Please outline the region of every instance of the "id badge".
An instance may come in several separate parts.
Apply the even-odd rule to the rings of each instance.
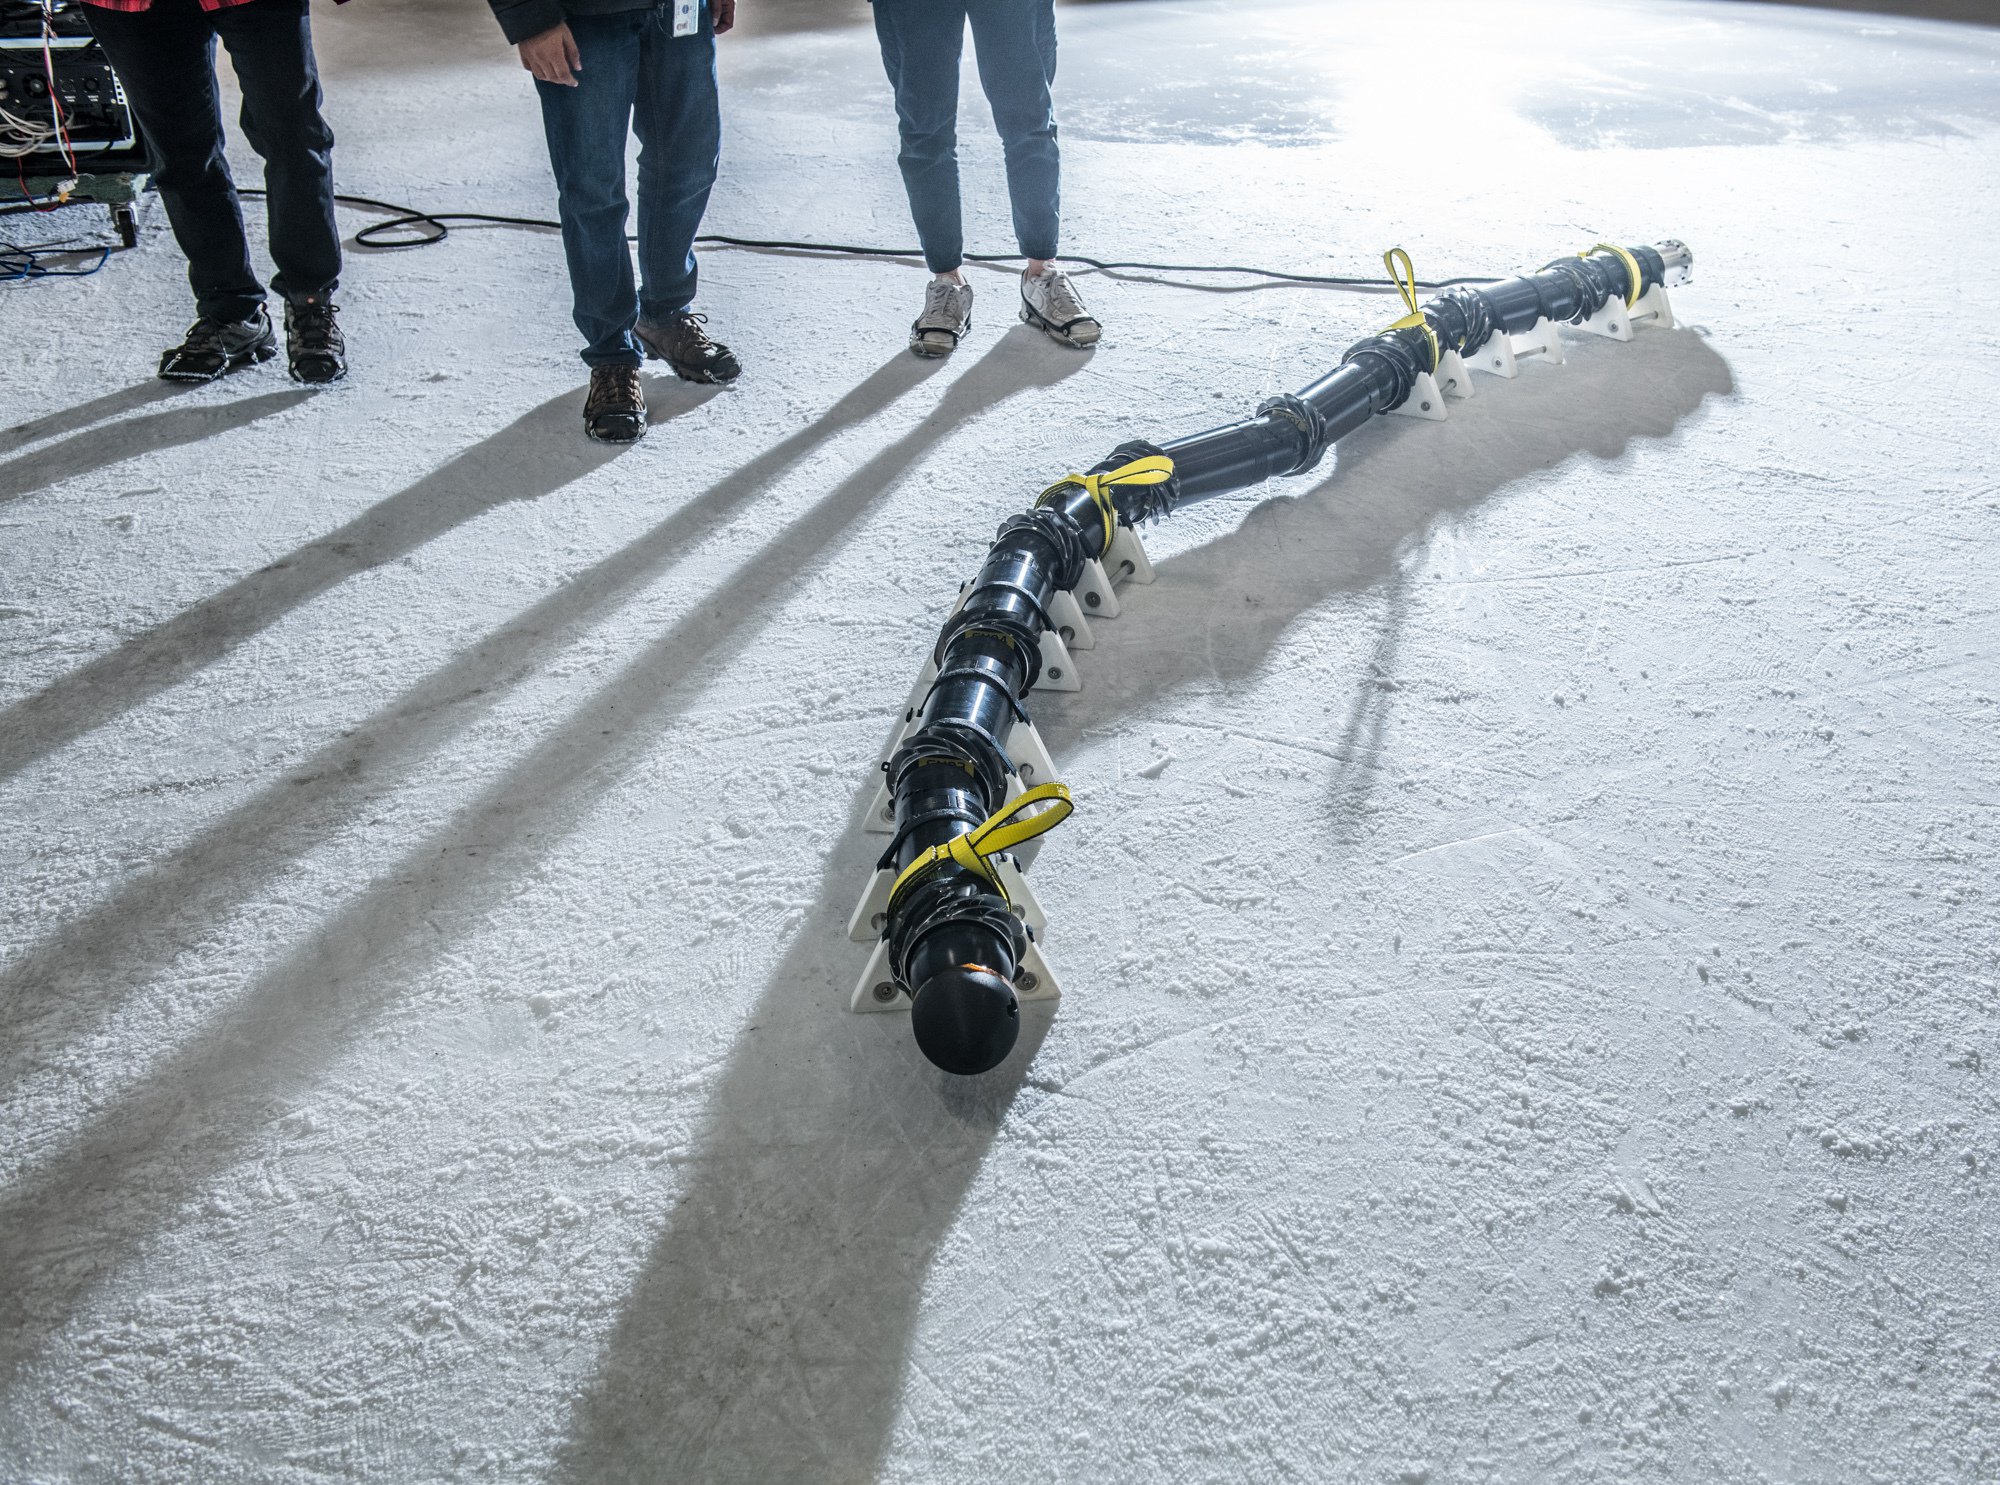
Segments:
[[[671,34],[676,38],[691,36],[699,32],[699,20],[696,6],[704,0],[672,0],[673,8],[673,22]]]

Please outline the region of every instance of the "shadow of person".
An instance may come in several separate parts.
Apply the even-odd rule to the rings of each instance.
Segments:
[[[1040,337],[1024,329],[1010,334],[948,387],[935,412],[863,463],[782,529],[718,589],[660,633],[518,760],[497,774],[435,832],[411,841],[396,827],[403,849],[313,931],[252,979],[130,1084],[104,1096],[74,1088],[85,1115],[74,1132],[52,1140],[0,1196],[0,1376],[1,1387],[106,1276],[114,1272],[255,1135],[389,1006],[399,1002],[412,975],[480,924],[615,783],[638,767],[659,732],[700,694],[690,677],[737,654],[770,626],[807,567],[836,558],[842,532],[954,430],[1019,392],[1057,382],[1085,363],[1074,355],[1050,356]],[[772,704],[810,712],[821,677],[803,668],[773,682]],[[93,981],[88,967],[48,965],[57,980],[37,987],[48,1001],[80,993]],[[223,824],[228,834],[270,822],[268,802]],[[165,940],[200,927],[178,917],[154,926]],[[52,1044],[36,1036],[34,1058],[52,1062]],[[175,896],[172,877],[154,877],[154,891]],[[366,809],[365,790],[348,807]]]
[[[761,496],[785,471],[838,437],[874,418],[930,376],[940,364],[900,353],[815,418],[668,515],[647,532],[572,578],[322,747],[146,871],[118,888],[0,972],[0,1012],[16,1034],[15,1047],[86,1040],[132,988],[171,963],[184,926],[225,915],[307,851],[502,704],[517,684]],[[510,458],[511,443],[475,461],[465,454],[445,468],[479,469]],[[548,403],[508,431],[543,428]],[[12,1058],[0,1049],[0,1088],[13,1088]],[[602,460],[614,446],[587,445],[593,459]],[[432,488],[435,475],[413,488]]]
[[[0,781],[175,685],[342,581],[405,555],[497,505],[541,498],[603,466],[627,447],[587,441],[577,430],[580,393],[570,390],[538,406],[403,490],[288,555],[243,577],[0,712]],[[655,422],[691,411],[718,389],[691,389],[653,397]],[[304,391],[280,395],[295,401],[312,394]]]
[[[862,956],[844,940],[845,915],[872,865],[873,845],[852,828],[835,849],[816,904],[727,1059],[666,1225],[627,1297],[591,1384],[577,1403],[554,1477],[566,1485],[628,1481],[864,1481],[875,1478],[893,1423],[927,1274],[1024,1079],[1045,1025],[1024,1026],[1022,1048],[985,1079],[957,1081],[922,1062],[903,1016],[848,1016],[843,1005]],[[1126,617],[1099,626],[1086,690],[1035,706],[1061,731],[1107,723],[1197,679],[1247,683],[1287,625],[1331,595],[1398,583],[1398,556],[1429,524],[1584,451],[1613,458],[1633,436],[1663,436],[1708,396],[1730,391],[1728,367],[1697,337],[1648,336],[1601,358],[1585,347],[1565,377],[1529,375],[1455,408],[1446,425],[1378,422],[1344,446],[1338,471],[1302,496],[1265,499],[1233,533],[1160,564],[1156,584],[1127,592]],[[1350,722],[1348,746],[1361,748],[1379,721],[1363,713]],[[1376,659],[1393,670],[1393,642]]]
[[[1025,1005],[1019,1045],[1001,1069],[973,1078],[953,1078],[923,1061],[903,1015],[851,1016],[844,1006],[863,954],[844,937],[855,888],[872,871],[875,848],[860,831],[864,792],[830,860],[818,894],[727,1058],[664,1229],[628,1294],[589,1388],[578,1401],[552,1478],[564,1485],[615,1485],[619,1482],[863,1482],[873,1479],[902,1382],[925,1277],[1023,1084],[1050,1022],[1046,1006]]]
[[[204,402],[131,417],[103,426],[89,427],[60,441],[0,463],[0,503],[5,503],[56,484],[138,456],[201,441],[232,431],[310,399],[314,393],[301,387],[218,402]],[[158,398],[140,398],[138,406]]]
[[[1060,758],[1060,740],[1145,708],[1191,683],[1248,690],[1284,632],[1303,614],[1340,595],[1380,592],[1382,617],[1372,654],[1338,726],[1325,738],[1337,766],[1334,828],[1351,836],[1368,804],[1386,718],[1400,687],[1395,673],[1411,596],[1406,560],[1438,522],[1454,520],[1507,488],[1581,455],[1616,460],[1634,439],[1666,437],[1707,399],[1734,393],[1728,364],[1697,333],[1644,331],[1628,343],[1593,340],[1567,345],[1563,369],[1529,366],[1511,383],[1481,378],[1479,396],[1453,404],[1446,423],[1378,418],[1340,443],[1333,472],[1299,495],[1264,499],[1228,534],[1156,564],[1157,582],[1130,594],[1126,616],[1096,626],[1082,692],[1056,694],[1036,712]]]
[[[106,393],[82,403],[42,415],[0,431],[0,455],[10,454],[35,442],[72,432],[194,390],[196,384],[164,381],[157,378]]]

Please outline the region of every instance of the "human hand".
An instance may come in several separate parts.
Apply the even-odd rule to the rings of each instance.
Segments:
[[[733,28],[736,9],[736,0],[709,0],[714,33],[718,35],[725,33]]]
[[[574,87],[578,85],[575,73],[581,71],[580,54],[572,32],[564,21],[518,44],[522,65],[539,81]]]

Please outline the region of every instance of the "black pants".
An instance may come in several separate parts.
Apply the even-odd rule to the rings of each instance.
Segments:
[[[120,78],[143,134],[153,175],[188,267],[199,314],[225,321],[253,314],[265,297],[251,266],[239,200],[227,166],[215,63],[215,38],[226,47],[243,92],[240,126],[265,164],[270,250],[278,270],[271,287],[286,298],[321,297],[334,290],[342,261],[333,212],[332,132],[320,114],[321,92],[312,48],[306,0],[258,0],[207,12],[194,0],[155,0],[147,12],[120,12],[89,5],[82,7]]]

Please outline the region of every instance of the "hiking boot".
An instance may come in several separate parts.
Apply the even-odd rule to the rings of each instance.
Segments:
[[[344,341],[336,322],[337,306],[325,299],[306,297],[287,302],[285,314],[289,371],[293,379],[306,384],[325,384],[344,378],[347,370],[344,355]]]
[[[220,321],[204,315],[196,320],[181,343],[162,354],[158,374],[161,379],[184,382],[208,382],[249,364],[270,360],[276,353],[275,337],[266,310],[260,304],[251,316],[235,321]]]
[[[640,319],[634,330],[649,358],[666,360],[681,379],[697,383],[728,384],[740,375],[741,365],[728,347],[711,339],[702,327],[706,324],[707,316],[682,309],[668,313],[663,323]]]
[[[647,410],[638,369],[624,364],[593,367],[583,415],[586,434],[595,441],[623,444],[637,442],[647,431]]]
[[[924,309],[912,326],[909,348],[920,356],[936,358],[949,355],[971,330],[973,293],[970,285],[934,278],[926,290]]]
[[[1061,343],[1080,349],[1095,347],[1101,337],[1101,326],[1087,311],[1068,276],[1051,267],[1039,275],[1022,275],[1020,320],[1044,331]]]

